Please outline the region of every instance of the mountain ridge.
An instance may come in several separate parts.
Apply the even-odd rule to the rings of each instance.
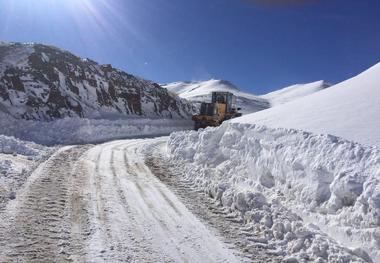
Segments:
[[[170,91],[177,94],[181,97],[197,103],[211,101],[211,92],[216,91],[227,91],[237,95],[237,104],[242,110],[243,114],[248,114],[268,109],[275,106],[303,97],[327,88],[331,86],[327,81],[319,81],[303,84],[297,84],[290,86],[262,95],[255,95],[248,92],[242,91],[232,83],[225,80],[212,79],[204,81],[184,81],[180,81],[161,85]]]
[[[17,118],[47,121],[67,117],[96,118],[113,115],[121,117],[172,118],[189,118],[194,110],[192,104],[168,92],[157,83],[137,77],[115,68],[108,64],[102,65],[90,59],[83,59],[69,52],[53,46],[33,43],[10,43],[2,41],[0,45],[0,108]]]

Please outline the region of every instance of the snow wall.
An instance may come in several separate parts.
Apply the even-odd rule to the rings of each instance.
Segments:
[[[141,118],[119,119],[97,119],[75,118],[68,118],[55,120],[50,122],[16,119],[7,114],[0,114],[0,134],[11,136],[24,141],[31,141],[39,144],[51,146],[61,144],[70,144],[97,143],[117,139],[125,139],[146,136],[167,135],[174,131],[179,131],[193,128],[193,122],[189,120],[161,119],[145,119]]]
[[[245,222],[252,222],[267,225],[279,239],[274,243],[291,255],[297,255],[302,258],[302,251],[312,254],[321,261],[338,262],[343,259],[332,258],[332,245],[327,242],[316,242],[317,247],[305,244],[305,236],[286,226],[287,222],[293,224],[291,217],[284,219],[276,218],[274,207],[279,205],[289,209],[305,223],[309,222],[318,233],[326,233],[334,238],[342,246],[351,248],[350,252],[360,256],[371,263],[368,253],[374,262],[380,261],[380,150],[375,147],[367,147],[330,135],[317,135],[293,129],[273,129],[262,126],[234,123],[226,123],[217,128],[209,128],[199,131],[178,132],[171,135],[167,145],[169,157],[174,161],[185,166],[184,176],[215,199],[220,201],[222,205],[240,213]],[[287,232],[292,233],[297,237],[283,236]],[[265,216],[264,210],[273,211]],[[264,205],[272,208],[262,209]]]

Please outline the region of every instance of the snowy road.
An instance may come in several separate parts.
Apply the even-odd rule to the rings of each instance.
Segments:
[[[233,250],[229,248],[189,211],[181,201],[146,166],[142,149],[148,144],[163,142],[165,138],[145,140],[131,140],[117,141],[94,146],[82,146],[64,147],[43,164],[35,171],[21,190],[17,194],[17,198],[9,203],[5,211],[0,214],[0,262],[240,262]]]

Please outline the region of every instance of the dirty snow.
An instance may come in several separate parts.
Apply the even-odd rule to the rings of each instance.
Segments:
[[[186,208],[184,204],[152,173],[145,163],[145,155],[142,150],[146,144],[162,141],[162,138],[148,140],[132,140],[116,141],[98,145],[69,146],[63,147],[37,169],[19,193],[16,199],[9,202],[4,213],[0,213],[0,262],[29,262],[33,261],[48,262],[53,259],[57,262],[224,262],[243,262],[236,252],[221,240]]]
[[[42,146],[34,143],[22,141],[15,138],[2,135],[0,135],[0,209],[5,205],[8,200],[15,198],[16,192],[23,184],[27,179],[33,169],[50,154],[55,149]]]
[[[315,135],[302,131],[287,129],[273,129],[255,125],[226,123],[218,128],[208,128],[199,132],[192,131],[175,133],[170,136],[167,147],[172,161],[186,166],[183,176],[214,198],[240,215],[257,237],[257,242],[262,243],[269,248],[273,247],[285,253],[288,258],[294,258],[301,261],[306,258],[319,262],[359,262],[357,255],[370,262],[369,254],[374,262],[379,262],[380,256],[380,151],[372,147],[367,147],[329,135]]]

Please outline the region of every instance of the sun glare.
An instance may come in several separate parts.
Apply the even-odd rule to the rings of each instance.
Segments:
[[[114,41],[122,41],[122,39],[133,38],[140,41],[143,37],[138,32],[135,25],[134,27],[129,19],[132,17],[137,18],[135,13],[129,10],[129,0],[125,0],[121,1],[117,0],[18,0],[16,1],[7,1],[4,5],[6,10],[0,10],[0,14],[6,22],[1,26],[0,31],[5,32],[10,25],[24,24],[28,25],[31,29],[43,25],[50,34],[51,37],[66,33],[60,29],[71,27],[71,30],[77,32],[77,39],[84,44],[90,45],[95,45],[91,35],[103,35]]]

